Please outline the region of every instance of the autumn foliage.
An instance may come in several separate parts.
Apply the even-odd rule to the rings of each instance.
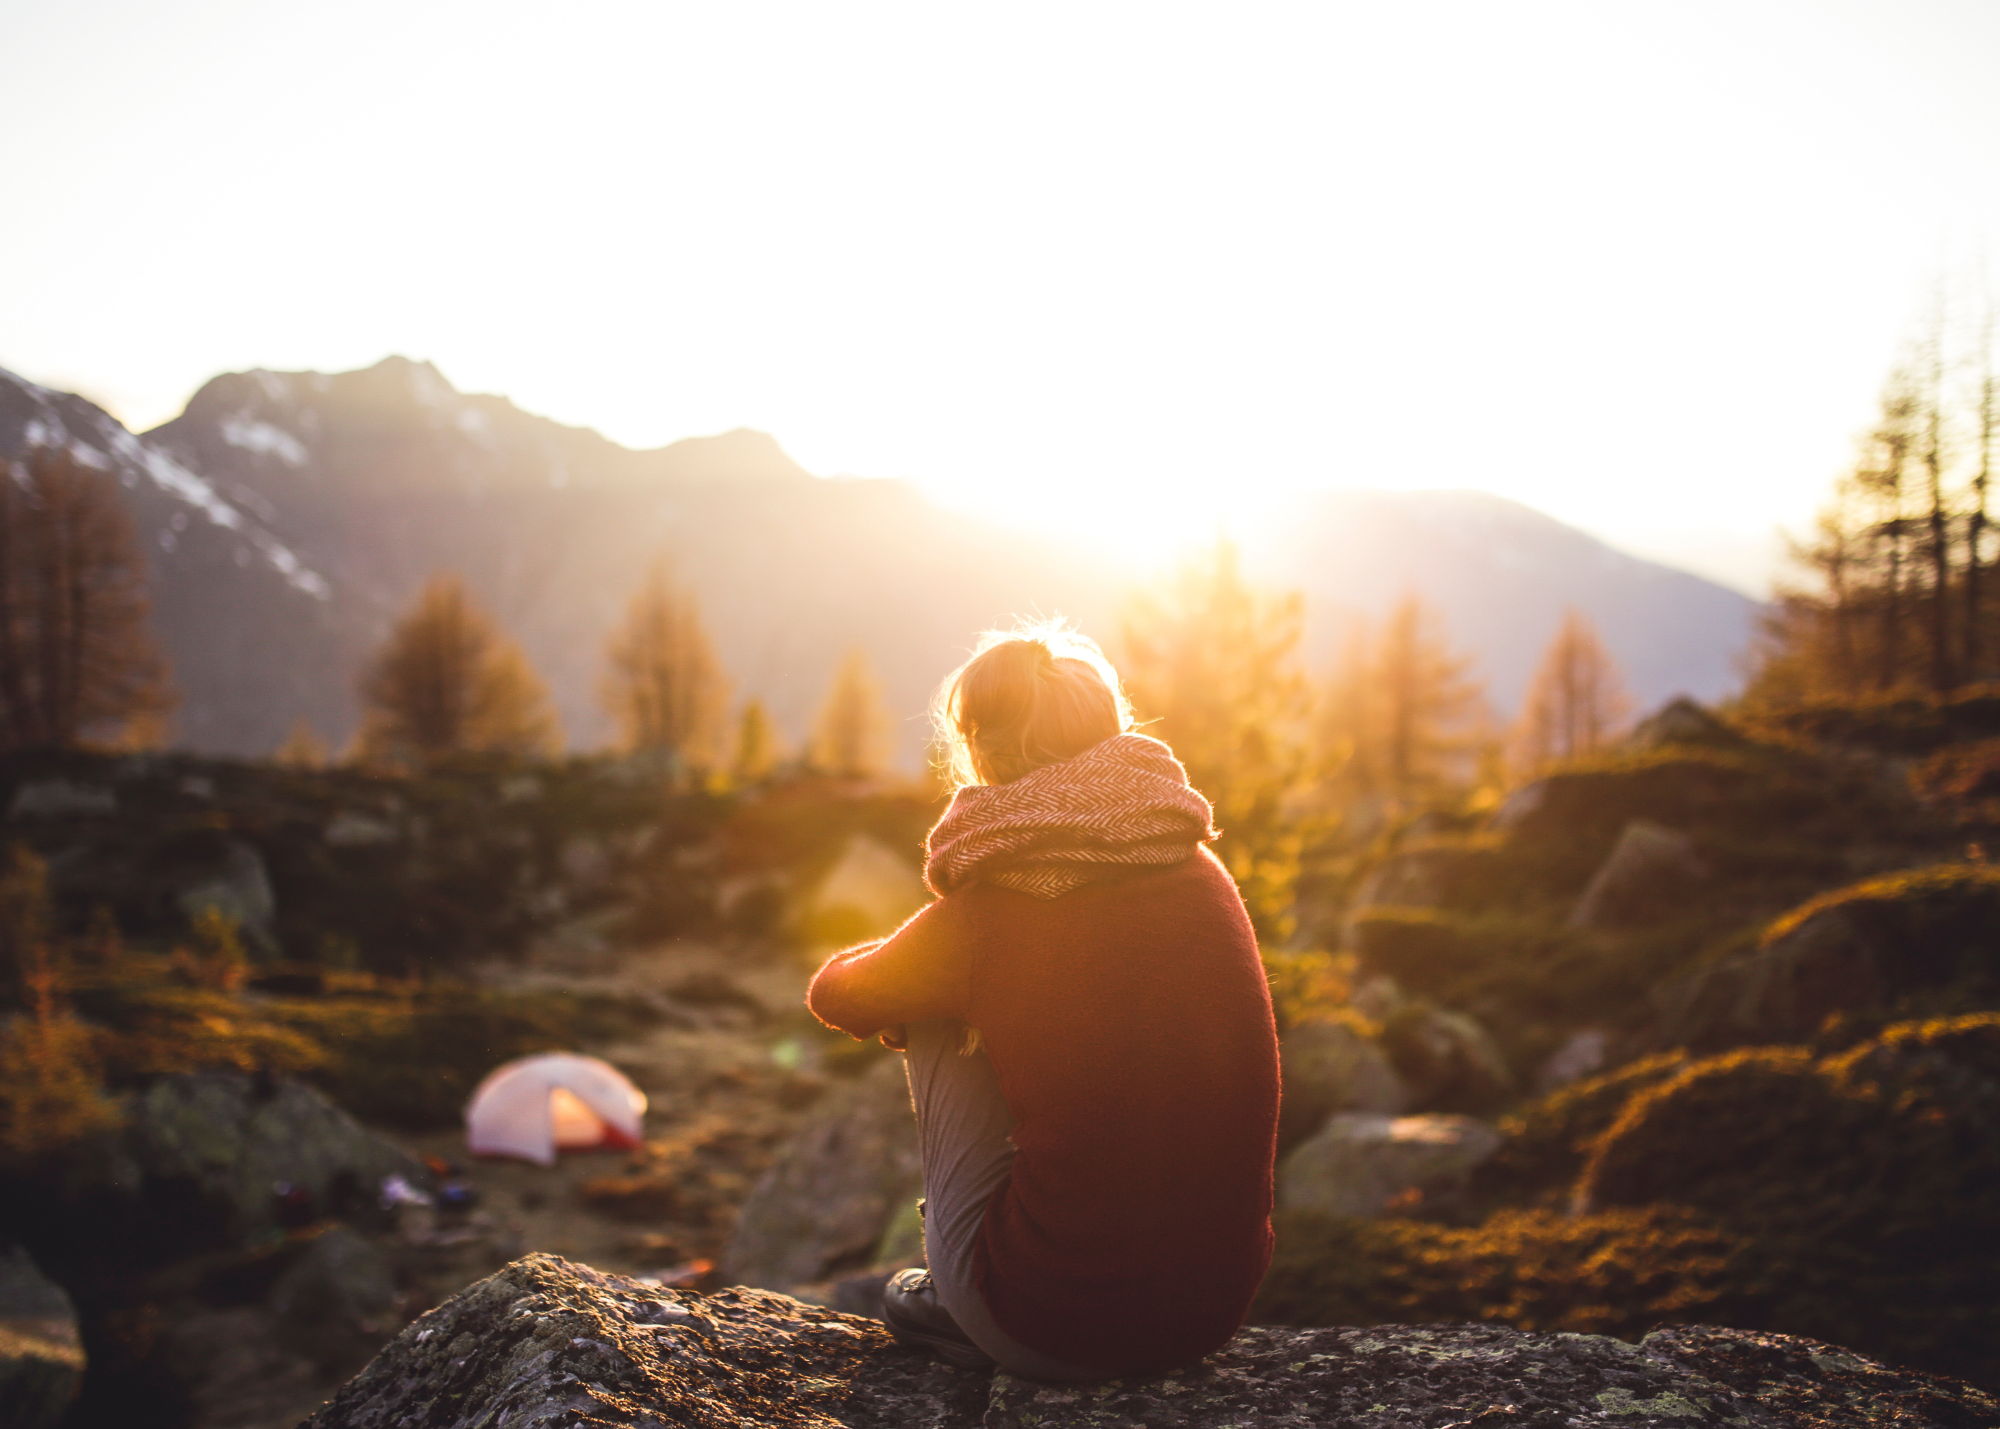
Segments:
[[[521,651],[472,604],[459,578],[447,575],[434,577],[363,675],[362,692],[367,709],[358,749],[364,761],[395,766],[427,767],[466,753],[545,755],[560,748],[560,731],[544,686]]]
[[[635,595],[623,623],[610,642],[604,696],[629,750],[662,753],[685,766],[706,767],[720,759],[729,686],[700,616],[699,603],[692,590],[676,582],[665,563],[655,565]]]
[[[89,736],[111,736],[132,720],[162,715],[169,706],[164,667],[149,634],[145,567],[115,483],[109,475],[82,465],[64,448],[38,447],[10,466],[0,461],[0,749],[71,748]]]

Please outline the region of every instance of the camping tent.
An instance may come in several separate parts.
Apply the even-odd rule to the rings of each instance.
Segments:
[[[468,1148],[475,1155],[514,1157],[553,1166],[558,1149],[638,1146],[646,1098],[621,1072],[595,1057],[550,1052],[508,1062],[486,1075],[466,1107]]]

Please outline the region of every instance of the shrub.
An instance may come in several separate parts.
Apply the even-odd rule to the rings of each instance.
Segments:
[[[273,1019],[266,1009],[213,986],[185,986],[167,981],[168,963],[134,956],[115,974],[79,977],[73,1000],[96,1027],[96,1046],[110,1084],[126,1088],[152,1076],[211,1069],[297,1074],[317,1068],[327,1053],[317,1040]]]
[[[1726,1319],[1744,1248],[1739,1237],[1676,1208],[1622,1209],[1576,1218],[1545,1210],[1504,1210],[1479,1227],[1460,1229],[1415,1221],[1349,1219],[1304,1212],[1280,1212],[1273,1263],[1250,1314],[1255,1323],[1330,1325],[1484,1320],[1530,1330],[1565,1330],[1635,1336],[1663,1321]]]
[[[1348,1006],[1352,996],[1354,961],[1350,954],[1330,954],[1322,950],[1263,949],[1261,955],[1271,995],[1276,1022],[1281,1033],[1313,1020],[1342,1020],[1354,1016]]]
[[[1579,1198],[1591,1206],[1632,1206],[1664,1201],[1695,1206],[1759,1220],[1800,1213],[1800,1180],[1846,1162],[1842,1144],[1859,1130],[1866,1111],[1856,1098],[1844,1096],[1822,1076],[1810,1053],[1802,1048],[1757,1048],[1700,1061],[1632,1097],[1614,1123],[1595,1143],[1578,1185]]]
[[[1468,937],[1462,923],[1438,909],[1423,907],[1378,906],[1365,909],[1353,919],[1352,938],[1361,968],[1366,974],[1391,976],[1405,988],[1435,995],[1447,995],[1447,990],[1469,974],[1477,972],[1486,960],[1473,938]]]
[[[1565,1169],[1585,1160],[1578,1184],[1586,1215],[1504,1209],[1471,1230],[1409,1222],[1338,1221],[1286,1212],[1278,1218],[1279,1246],[1255,1313],[1282,1322],[1323,1324],[1452,1319],[1499,1320],[1518,1326],[1635,1334],[1660,1321],[1702,1319],[1815,1337],[1913,1365],[2000,1385],[2000,1146],[2000,1012],[1903,1025],[1836,1057],[1816,1058],[1804,1048],[1757,1048],[1692,1062],[1675,1054],[1650,1059],[1550,1096],[1507,1126],[1508,1142],[1481,1183],[1487,1193],[1554,1189]]]
[[[118,1124],[118,1110],[105,1094],[91,1030],[74,1018],[58,1001],[58,976],[41,945],[27,971],[30,1011],[17,1017],[0,1034],[0,1154],[17,1163],[38,1162],[92,1132]]]
[[[585,1041],[611,1040],[636,1030],[652,1015],[631,1004],[568,994],[517,995],[442,987],[384,1004],[299,1002],[288,1006],[281,1013],[295,1028],[325,1045],[328,1054],[314,1075],[338,1103],[361,1118],[415,1130],[455,1125],[480,1080],[502,1062],[539,1052],[572,1050]]]
[[[1813,920],[1835,916],[1849,920],[1863,941],[1884,953],[1882,972],[1895,989],[1952,984],[1988,992],[2000,992],[2000,868],[1971,864],[1947,864],[1889,874],[1837,889],[1812,899],[1774,921],[1762,934],[1763,948],[1795,935]]]
[[[172,962],[176,975],[191,985],[233,992],[241,989],[247,978],[248,958],[235,920],[216,908],[204,906],[192,919],[192,948],[178,947],[173,951]]]
[[[1677,1203],[1745,1239],[1743,1296],[1757,1326],[1826,1338],[1907,1362],[1994,1382],[2000,1375],[2000,1309],[1990,1288],[2000,1274],[2000,1013],[1898,1026],[1841,1056],[1817,1060],[1801,1048],[1755,1048],[1701,1061],[1635,1095],[1596,1144],[1578,1185],[1581,1199],[1599,1209]]]
[[[1683,1053],[1669,1052],[1637,1060],[1610,1072],[1559,1089],[1499,1123],[1505,1140],[1499,1151],[1475,1173],[1475,1188],[1481,1195],[1497,1198],[1567,1197],[1589,1155],[1592,1143],[1616,1121],[1633,1095],[1673,1077],[1690,1063]]]

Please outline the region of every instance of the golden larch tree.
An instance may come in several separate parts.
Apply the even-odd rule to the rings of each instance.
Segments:
[[[1243,577],[1234,545],[1224,541],[1186,564],[1162,587],[1133,596],[1122,619],[1119,669],[1143,731],[1166,741],[1187,769],[1190,781],[1215,807],[1215,824],[1224,834],[1216,849],[1242,890],[1261,934],[1282,937],[1297,873],[1298,827],[1283,806],[1304,777],[1310,688],[1297,658],[1303,623],[1303,597],[1297,593],[1269,594],[1253,589]]]
[[[721,756],[729,687],[701,618],[698,600],[692,590],[676,582],[664,560],[654,565],[631,601],[624,621],[607,646],[609,664],[603,694],[628,750],[666,754],[683,767],[700,768],[714,764]]]
[[[1519,772],[1529,775],[1555,762],[1588,754],[1604,747],[1621,732],[1631,712],[1631,702],[1616,664],[1591,622],[1572,607],[1548,646],[1532,678],[1514,734],[1514,761]]]
[[[170,706],[163,663],[150,636],[146,573],[116,481],[108,473],[85,466],[67,449],[43,446],[12,463],[0,462],[0,749],[73,747],[88,737],[113,738],[135,720],[158,720]]]
[[[471,602],[459,577],[439,574],[426,585],[412,611],[397,626],[362,677],[361,690],[366,710],[357,749],[363,761],[424,768],[465,753],[493,753],[532,756],[555,754],[561,746],[560,730],[543,684],[517,645],[505,637]]]
[[[1402,599],[1374,632],[1358,621],[1348,641],[1342,666],[1335,672],[1322,739],[1343,756],[1335,781],[1348,795],[1400,809],[1413,808],[1470,782],[1480,757],[1486,716],[1482,687],[1470,674],[1471,661],[1452,650],[1438,629],[1435,614],[1414,594]]]
[[[753,697],[745,703],[739,718],[730,774],[737,783],[753,783],[767,776],[776,765],[780,755],[780,744],[777,732],[762,701]]]
[[[305,770],[325,768],[330,759],[330,749],[326,742],[318,733],[307,716],[301,714],[296,718],[285,739],[272,754],[273,762],[281,767]]]
[[[816,769],[848,779],[880,775],[888,766],[891,750],[891,719],[881,688],[864,651],[854,646],[844,657],[816,720],[811,745],[811,762]]]
[[[85,1135],[115,1126],[121,1118],[116,1104],[105,1092],[92,1029],[75,1019],[64,1002],[66,950],[56,939],[45,863],[24,845],[15,844],[0,867],[0,956],[4,956],[7,974],[0,996],[21,1003],[22,1012],[0,1023],[0,1160],[29,1164],[64,1149]]]
[[[1990,303],[1977,325],[1950,320],[1941,296],[1922,332],[1884,383],[1878,419],[1860,438],[1855,462],[1840,478],[1810,537],[1790,543],[1798,578],[1781,584],[1765,617],[1745,701],[1750,706],[1779,706],[1869,692],[1947,695],[1966,682],[1991,680],[2000,670],[1992,653],[2000,647],[2000,602],[1995,599],[1988,505],[2000,435],[2000,385],[1995,376],[1995,326]]]

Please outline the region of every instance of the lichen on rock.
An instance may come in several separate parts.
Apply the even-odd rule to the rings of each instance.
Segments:
[[[535,1254],[476,1284],[412,1324],[303,1427],[307,1429],[517,1429],[563,1425],[968,1429],[1215,1429],[1225,1426],[1366,1426],[1370,1429],[1454,1429],[1458,1426],[1623,1426],[1627,1429],[1695,1429],[1699,1426],[1964,1426],[2000,1424],[2000,1403],[1969,1384],[1890,1368],[1833,1346],[1786,1336],[1697,1327],[1658,1331],[1637,1345],[1592,1334],[1530,1334],[1487,1325],[1246,1330],[1201,1363],[1152,1380],[1057,1386],[954,1368],[896,1345],[881,1325],[750,1288],[681,1293]]]

